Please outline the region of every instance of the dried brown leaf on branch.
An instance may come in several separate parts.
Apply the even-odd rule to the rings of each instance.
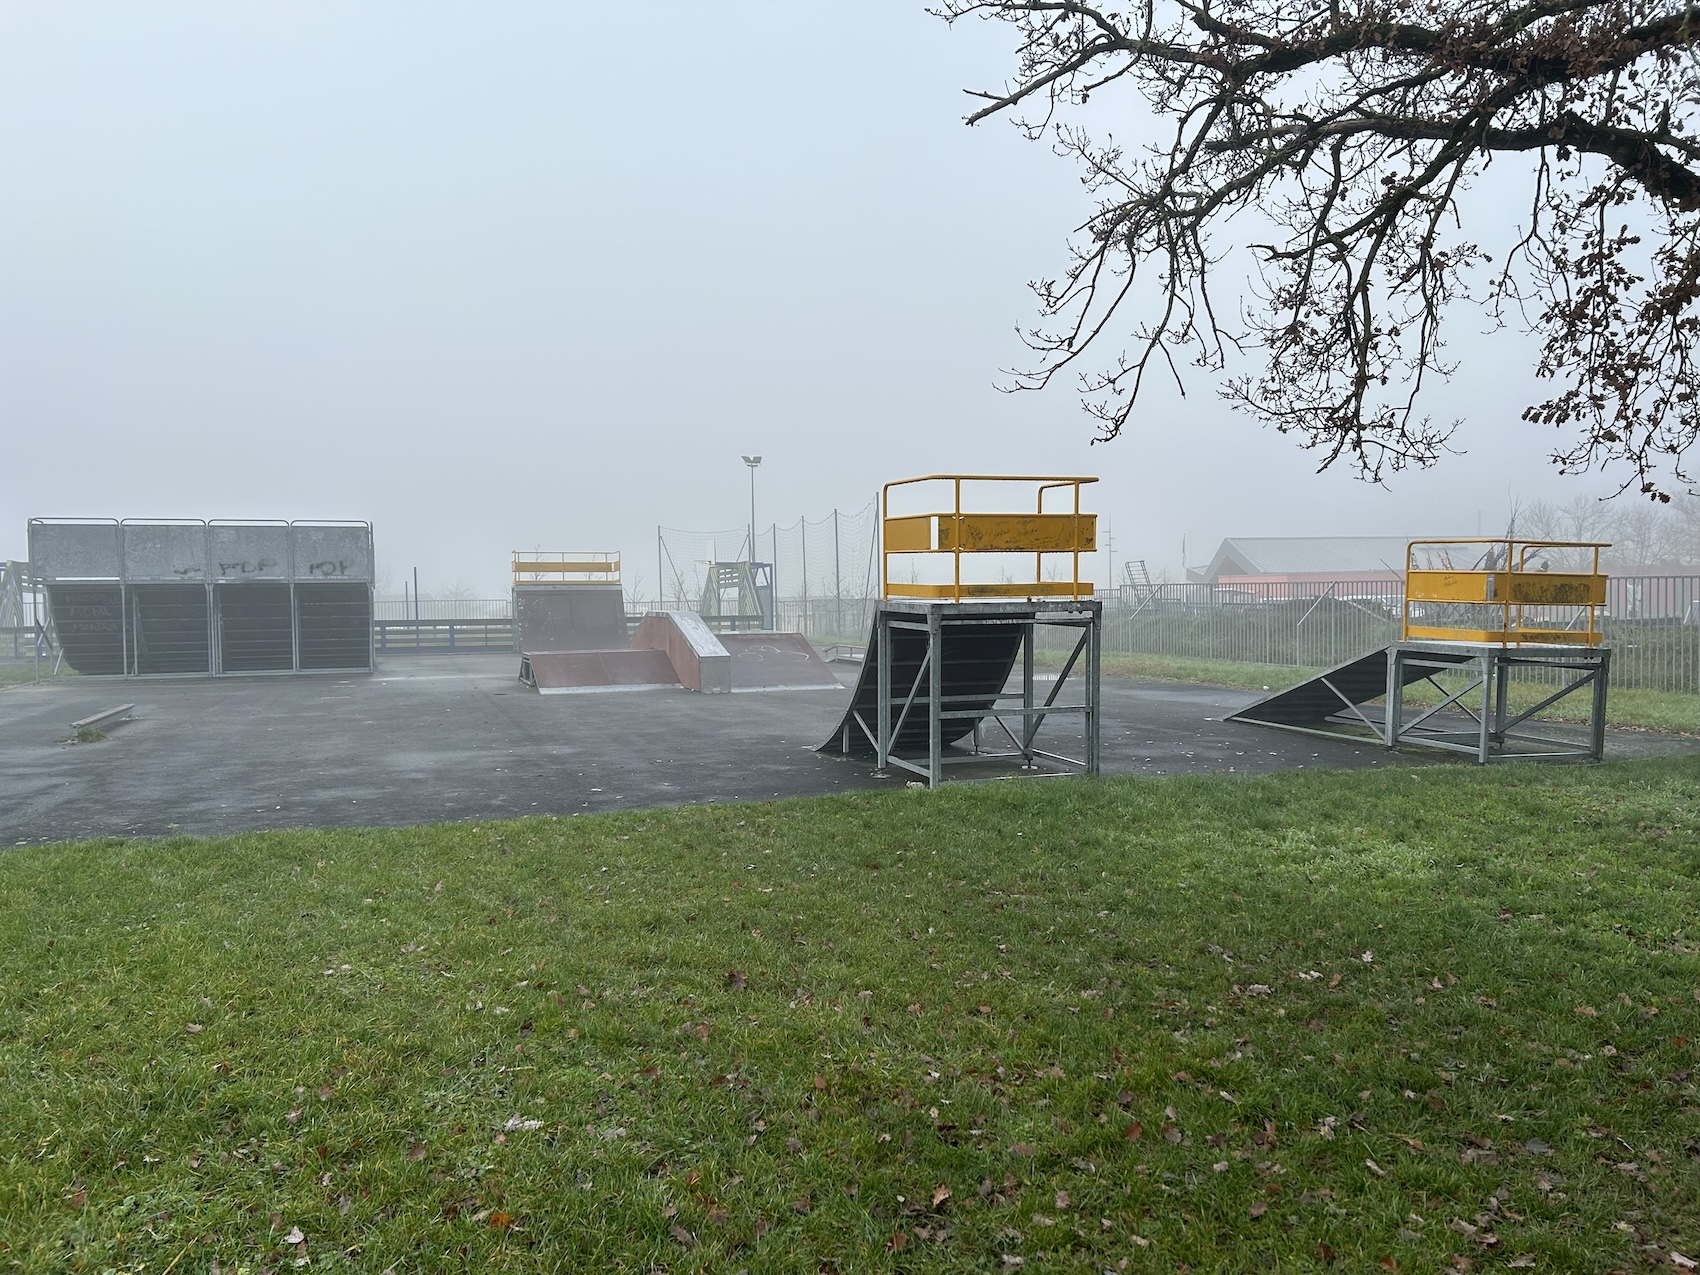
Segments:
[[[1456,426],[1424,412],[1425,394],[1455,371],[1442,334],[1505,325],[1525,328],[1539,344],[1534,372],[1551,386],[1523,420],[1557,430],[1551,457],[1565,473],[1604,467],[1655,500],[1688,479],[1683,462],[1700,433],[1700,131],[1700,6],[1669,0],[1163,0],[1115,8],[1070,0],[937,0],[936,13],[951,23],[974,17],[1010,25],[1018,48],[1013,75],[978,98],[970,123],[1004,115],[1079,164],[1096,201],[1060,277],[1034,283],[1041,323],[1024,335],[1033,356],[1011,387],[1038,388],[1073,374],[1105,439],[1126,427],[1147,375],[1196,364],[1238,408],[1369,478],[1440,459]],[[1090,101],[1124,122],[1140,107],[1139,144],[1094,132]],[[1235,287],[1249,271],[1252,286],[1230,299],[1217,291],[1223,272]],[[1473,195],[1492,165],[1495,187]]]

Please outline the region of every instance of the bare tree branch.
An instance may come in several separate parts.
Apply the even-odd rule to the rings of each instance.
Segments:
[[[1025,336],[1037,363],[1015,375],[1014,388],[1040,388],[1071,368],[1105,439],[1124,429],[1154,361],[1180,380],[1178,356],[1218,378],[1229,401],[1320,452],[1324,468],[1345,456],[1366,478],[1442,456],[1453,428],[1421,414],[1422,390],[1454,370],[1444,355],[1445,322],[1463,305],[1480,305],[1494,324],[1516,315],[1543,343],[1537,374],[1553,382],[1552,396],[1523,415],[1564,432],[1552,458],[1566,471],[1617,467],[1643,494],[1665,500],[1700,432],[1700,386],[1693,366],[1700,310],[1700,4],[1661,0],[1144,0],[1126,10],[1066,0],[942,0],[939,17],[1005,22],[1018,34],[1016,74],[969,117],[970,124],[1003,114],[1081,164],[1097,201],[1061,278],[1035,282],[1042,323]],[[1494,256],[1464,231],[1462,198],[1497,156],[1531,156],[1529,224],[1484,229],[1506,239],[1494,274],[1478,291],[1473,272]],[[1168,142],[1133,152],[1090,135],[1069,113],[1102,92],[1134,92],[1152,117],[1174,123]],[[1261,263],[1261,284],[1225,327],[1212,298],[1211,273],[1225,252],[1249,246]],[[1274,227],[1271,240],[1247,245],[1235,218]],[[1095,372],[1082,360],[1125,341]],[[1228,366],[1246,354],[1258,371]]]

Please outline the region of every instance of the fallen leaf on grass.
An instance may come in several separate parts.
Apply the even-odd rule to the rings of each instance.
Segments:
[[[669,1233],[675,1241],[686,1247],[692,1246],[695,1242],[695,1236],[681,1225],[675,1223],[669,1226]]]
[[[931,1198],[932,1207],[936,1209],[947,1200],[951,1198],[951,1192],[947,1185],[941,1184],[934,1188]]]
[[[726,984],[729,990],[738,991],[747,990],[747,975],[743,972],[735,969],[728,972],[726,976]]]
[[[1182,1140],[1183,1136],[1180,1129],[1175,1124],[1165,1124],[1162,1130],[1164,1138],[1169,1142],[1173,1144],[1179,1144]]]
[[[905,1248],[908,1242],[908,1235],[899,1229],[893,1233],[886,1243],[885,1248],[887,1252],[898,1252]]]
[[[1267,1211],[1268,1206],[1266,1202],[1262,1201],[1257,1201],[1252,1204],[1249,1209],[1249,1216],[1254,1220],[1262,1217]]]
[[[186,1024],[185,1031],[189,1034],[199,1034],[205,1030],[204,1025],[197,1023],[191,1022]]]
[[[534,1131],[542,1128],[544,1122],[539,1119],[526,1119],[516,1114],[509,1117],[503,1127],[506,1131]]]
[[[1392,1256],[1388,1255],[1381,1258],[1378,1263],[1383,1269],[1396,1272],[1399,1269],[1398,1264]]]
[[[1143,1133],[1143,1127],[1140,1121],[1135,1120],[1125,1127],[1123,1137],[1127,1140],[1137,1140],[1141,1138]]]
[[[1366,1159],[1364,1162],[1365,1166],[1378,1178],[1385,1178],[1388,1174],[1372,1159]]]
[[[1532,1268],[1537,1264],[1533,1254],[1524,1253],[1516,1255],[1508,1261],[1507,1266],[1511,1268]]]
[[[491,1213],[488,1219],[488,1225],[494,1229],[505,1230],[511,1227],[513,1223],[512,1217],[503,1211],[499,1210]]]
[[[407,1152],[407,1158],[411,1161],[417,1162],[423,1159],[427,1153],[428,1147],[428,1143],[422,1141],[412,1145]]]
[[[304,1234],[298,1226],[292,1226],[288,1233],[283,1238],[283,1243],[290,1245],[295,1245],[304,1242],[305,1238]]]
[[[1598,1012],[1594,1007],[1586,1005],[1576,1007],[1573,1011],[1574,1015],[1590,1018],[1598,1018]]]

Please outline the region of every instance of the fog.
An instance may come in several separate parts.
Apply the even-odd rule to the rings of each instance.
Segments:
[[[1478,339],[1470,317],[1453,333],[1462,371],[1430,407],[1465,419],[1456,457],[1371,487],[1227,409],[1204,376],[1152,394],[1123,438],[1100,447],[1070,390],[1004,395],[999,370],[1022,360],[1015,329],[1035,316],[1026,280],[1057,271],[1088,200],[1072,167],[1001,122],[965,129],[963,88],[1001,81],[1013,59],[1004,28],[970,23],[949,30],[912,0],[737,4],[409,3],[0,5],[0,557],[22,557],[28,516],[359,518],[373,521],[381,575],[497,597],[512,548],[622,549],[637,574],[654,561],[655,527],[737,527],[749,518],[745,453],[760,453],[756,517],[762,525],[863,506],[884,480],[937,471],[1090,473],[1116,552],[1178,577],[1182,550],[1202,564],[1224,535],[1463,533],[1502,527],[1509,503],[1611,490],[1606,479],[1559,479],[1544,458],[1553,435],[1517,419],[1536,391],[1523,338]]]

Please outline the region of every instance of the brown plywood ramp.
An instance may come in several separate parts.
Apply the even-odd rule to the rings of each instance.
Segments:
[[[719,639],[731,658],[731,688],[733,692],[766,690],[839,689],[841,685],[837,677],[803,634],[792,632],[719,633]]]
[[[538,584],[516,583],[514,590],[516,644],[521,651],[557,652],[618,650],[627,645],[624,597],[621,585],[600,583]]]
[[[665,652],[679,682],[688,689],[704,693],[722,693],[732,689],[730,678],[731,659],[726,648],[696,612],[670,611],[646,615],[631,643],[632,647]]]
[[[681,684],[665,651],[641,649],[527,653],[523,655],[520,679],[544,694],[615,692],[677,687]]]

